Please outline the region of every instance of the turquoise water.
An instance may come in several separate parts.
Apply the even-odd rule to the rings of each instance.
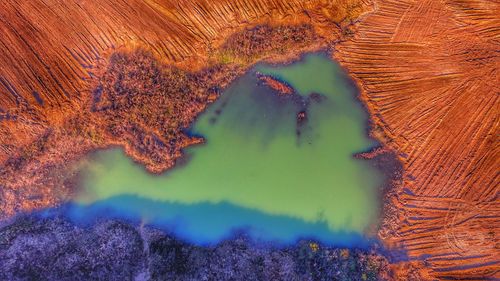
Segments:
[[[343,231],[332,231],[328,226],[325,221],[309,222],[283,215],[270,215],[258,210],[239,207],[226,202],[187,204],[159,201],[128,195],[122,195],[93,203],[89,205],[75,204],[69,204],[57,209],[47,210],[43,214],[48,217],[57,216],[62,213],[73,221],[85,225],[92,225],[97,218],[114,219],[125,219],[130,222],[155,226],[186,241],[200,245],[212,245],[223,240],[242,235],[253,238],[255,242],[271,243],[275,245],[291,245],[301,239],[315,240],[340,247],[348,247],[367,248],[374,240],[368,239],[359,233]]]
[[[178,235],[200,243],[218,242],[238,229],[243,229],[253,237],[262,240],[289,241],[306,236],[330,243],[342,244],[363,235],[368,227],[378,221],[378,193],[385,177],[367,161],[354,158],[353,154],[370,149],[377,144],[366,136],[367,115],[355,97],[355,91],[338,65],[321,54],[308,54],[301,61],[285,66],[258,65],[232,84],[197,120],[189,132],[205,137],[205,144],[185,149],[186,162],[160,175],[153,175],[136,165],[118,149],[101,151],[92,157],[83,170],[84,180],[81,191],[75,199],[81,217],[85,217],[85,207],[103,210],[99,216],[111,213],[172,229]],[[296,90],[296,95],[280,95],[258,81],[257,72],[271,75],[287,83]],[[304,112],[307,118],[297,119],[299,112]]]

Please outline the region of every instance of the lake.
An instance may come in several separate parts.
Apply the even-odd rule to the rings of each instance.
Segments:
[[[305,237],[336,245],[362,244],[368,228],[378,222],[380,193],[385,180],[385,175],[369,161],[355,158],[354,154],[372,149],[379,144],[367,135],[368,115],[357,98],[357,90],[339,65],[322,53],[304,55],[299,61],[285,65],[258,64],[231,84],[221,95],[195,122],[189,132],[203,137],[206,143],[184,149],[185,156],[182,163],[160,175],[151,174],[128,158],[121,149],[112,149],[96,152],[86,163],[82,171],[83,182],[70,213],[74,219],[86,220],[109,216],[136,220],[166,229],[187,240],[200,244],[216,243],[238,232],[246,233],[256,240],[290,243]],[[272,89],[260,79],[261,75],[269,75],[294,89],[293,94],[283,94]]]

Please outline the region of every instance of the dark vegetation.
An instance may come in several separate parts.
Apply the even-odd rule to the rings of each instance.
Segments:
[[[310,46],[312,42],[316,42],[317,37],[312,26],[305,24],[300,25],[282,26],[273,27],[268,25],[260,25],[234,34],[227,39],[219,51],[222,61],[238,60],[242,60],[242,62],[247,63],[259,58],[264,57],[271,54],[276,55],[281,55],[293,50],[297,51],[303,48]]]
[[[173,165],[173,160],[181,155],[180,149],[191,144],[200,142],[200,139],[188,137],[184,132],[203,109],[218,96],[220,90],[239,73],[229,66],[214,66],[198,72],[187,72],[172,66],[162,65],[155,60],[153,56],[145,52],[139,51],[133,53],[116,53],[111,57],[107,68],[99,79],[98,84],[94,92],[92,110],[98,117],[103,125],[107,140],[125,145],[129,148],[129,153],[146,164],[152,171],[161,171]]]
[[[103,221],[87,228],[75,225],[61,218],[39,219],[24,217],[0,229],[0,280],[141,280],[287,280],[384,280],[389,277],[388,261],[379,255],[361,250],[351,250],[325,247],[313,242],[302,241],[290,248],[279,249],[251,243],[244,238],[235,238],[221,243],[213,247],[201,247],[185,243],[157,230],[144,227],[140,228],[123,222],[113,221]]]

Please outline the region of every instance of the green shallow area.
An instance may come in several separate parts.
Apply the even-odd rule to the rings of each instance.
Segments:
[[[308,54],[298,62],[284,66],[258,65],[232,84],[197,120],[190,131],[205,138],[207,143],[185,149],[186,162],[160,175],[153,175],[134,163],[119,149],[100,151],[85,166],[83,187],[75,202],[86,204],[122,195],[132,195],[161,202],[177,203],[195,206],[200,203],[217,203],[226,202],[243,208],[254,209],[267,214],[285,216],[309,222],[325,222],[331,230],[363,233],[378,217],[378,195],[385,176],[367,161],[354,158],[353,154],[367,150],[378,144],[366,136],[366,125],[368,116],[355,96],[355,90],[339,66],[321,54]],[[271,75],[287,83],[298,92],[293,95],[280,95],[259,81],[256,72]],[[296,115],[301,111],[306,112],[307,118],[299,123]],[[242,217],[241,226],[248,225]],[[147,209],[142,214],[147,221]]]

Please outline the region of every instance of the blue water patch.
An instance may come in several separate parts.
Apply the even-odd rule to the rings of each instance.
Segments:
[[[91,225],[102,219],[123,219],[138,225],[143,223],[147,225],[155,227],[191,243],[202,246],[213,245],[225,240],[230,239],[243,235],[258,243],[271,243],[276,246],[286,246],[295,244],[298,240],[313,240],[329,246],[352,248],[368,248],[375,243],[376,239],[369,239],[355,232],[337,231],[331,231],[325,221],[307,222],[300,219],[281,215],[272,215],[256,210],[241,207],[225,202],[215,204],[209,203],[186,204],[171,202],[156,201],[132,195],[121,195],[87,205],[75,203],[68,203],[58,208],[48,209],[40,213],[43,217],[65,216],[74,223],[82,225]]]

